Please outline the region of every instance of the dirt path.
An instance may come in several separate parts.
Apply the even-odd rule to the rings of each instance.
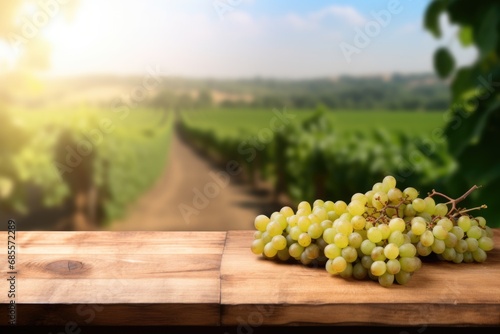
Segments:
[[[249,186],[243,185],[232,176],[226,186],[223,182],[216,183],[212,173],[223,172],[220,168],[215,167],[196,153],[176,135],[174,135],[169,154],[169,162],[163,174],[154,187],[145,194],[135,203],[130,208],[125,219],[113,222],[105,229],[114,230],[206,230],[253,229],[253,221],[256,215],[263,213],[269,214],[277,207],[270,203],[269,196],[262,192],[260,193],[251,190]],[[198,194],[206,192],[211,198]],[[184,211],[184,216],[181,212],[181,206]]]

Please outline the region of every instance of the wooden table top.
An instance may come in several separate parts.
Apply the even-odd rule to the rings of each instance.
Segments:
[[[16,305],[17,325],[63,325],[71,322],[80,325],[146,325],[169,326],[175,325],[236,326],[245,323],[251,326],[270,325],[387,325],[408,326],[431,325],[500,325],[500,229],[495,229],[495,249],[488,253],[488,259],[482,264],[425,263],[406,286],[394,285],[387,289],[372,281],[359,281],[330,276],[324,268],[312,268],[297,264],[284,264],[266,260],[250,252],[253,231],[200,232],[16,232]],[[10,300],[6,295],[9,290],[7,252],[0,262],[1,279],[0,284],[0,304],[5,309]],[[7,323],[7,312],[0,312],[0,322]],[[7,250],[7,232],[0,232],[1,237]]]

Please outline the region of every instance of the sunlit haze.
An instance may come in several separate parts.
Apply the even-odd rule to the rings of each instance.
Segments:
[[[397,13],[392,14],[368,42],[351,55],[349,63],[340,48],[341,43],[356,46],[355,39],[359,31],[365,31],[375,19],[373,13],[387,11],[390,1],[279,1],[247,0],[230,2],[207,0],[178,1],[84,0],[80,4],[72,22],[55,17],[42,32],[52,44],[52,65],[49,73],[54,75],[101,74],[141,74],[147,66],[159,66],[165,75],[200,77],[282,77],[287,78],[388,73],[392,72],[411,73],[432,71],[432,54],[436,47],[445,43],[456,30],[448,25],[443,40],[436,40],[422,28],[422,19],[427,1],[396,1]],[[452,45],[460,63],[468,63],[475,57],[474,49],[464,50],[458,45]]]

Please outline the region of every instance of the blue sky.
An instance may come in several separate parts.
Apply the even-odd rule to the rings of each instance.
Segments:
[[[230,78],[259,76],[282,78],[333,77],[346,74],[357,75],[428,72],[432,71],[432,53],[439,45],[447,45],[457,54],[459,64],[467,64],[475,58],[475,49],[461,49],[454,37],[456,29],[448,24],[445,17],[442,21],[445,33],[443,40],[436,40],[422,28],[422,17],[428,2],[419,0],[326,1],[272,0],[152,0],[148,1],[122,0],[83,0],[73,21],[69,23],[56,17],[42,33],[53,43],[52,74],[60,75],[93,73],[136,74],[144,73],[147,66],[159,67],[165,75]],[[374,17],[372,12],[391,14],[382,26]],[[351,45],[358,50],[346,57],[340,45]],[[356,37],[368,31],[373,35],[356,46]],[[391,13],[388,6],[392,2],[398,13]]]

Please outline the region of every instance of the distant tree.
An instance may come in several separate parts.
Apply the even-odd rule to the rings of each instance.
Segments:
[[[493,151],[500,142],[500,2],[496,0],[471,1],[467,0],[434,0],[428,5],[424,20],[425,27],[435,38],[440,38],[442,33],[439,21],[441,14],[447,14],[451,23],[458,25],[460,29],[457,38],[464,47],[475,47],[478,52],[477,58],[471,65],[456,68],[453,55],[447,47],[439,47],[434,54],[434,64],[436,72],[441,79],[451,79],[451,106],[447,115],[448,122],[445,132],[448,142],[449,149],[459,163],[458,168],[448,183],[457,194],[474,184],[484,187],[473,194],[471,200],[478,204],[489,204],[489,209],[484,211],[484,215],[491,219],[498,219],[499,210],[497,203],[500,196],[500,155]]]

